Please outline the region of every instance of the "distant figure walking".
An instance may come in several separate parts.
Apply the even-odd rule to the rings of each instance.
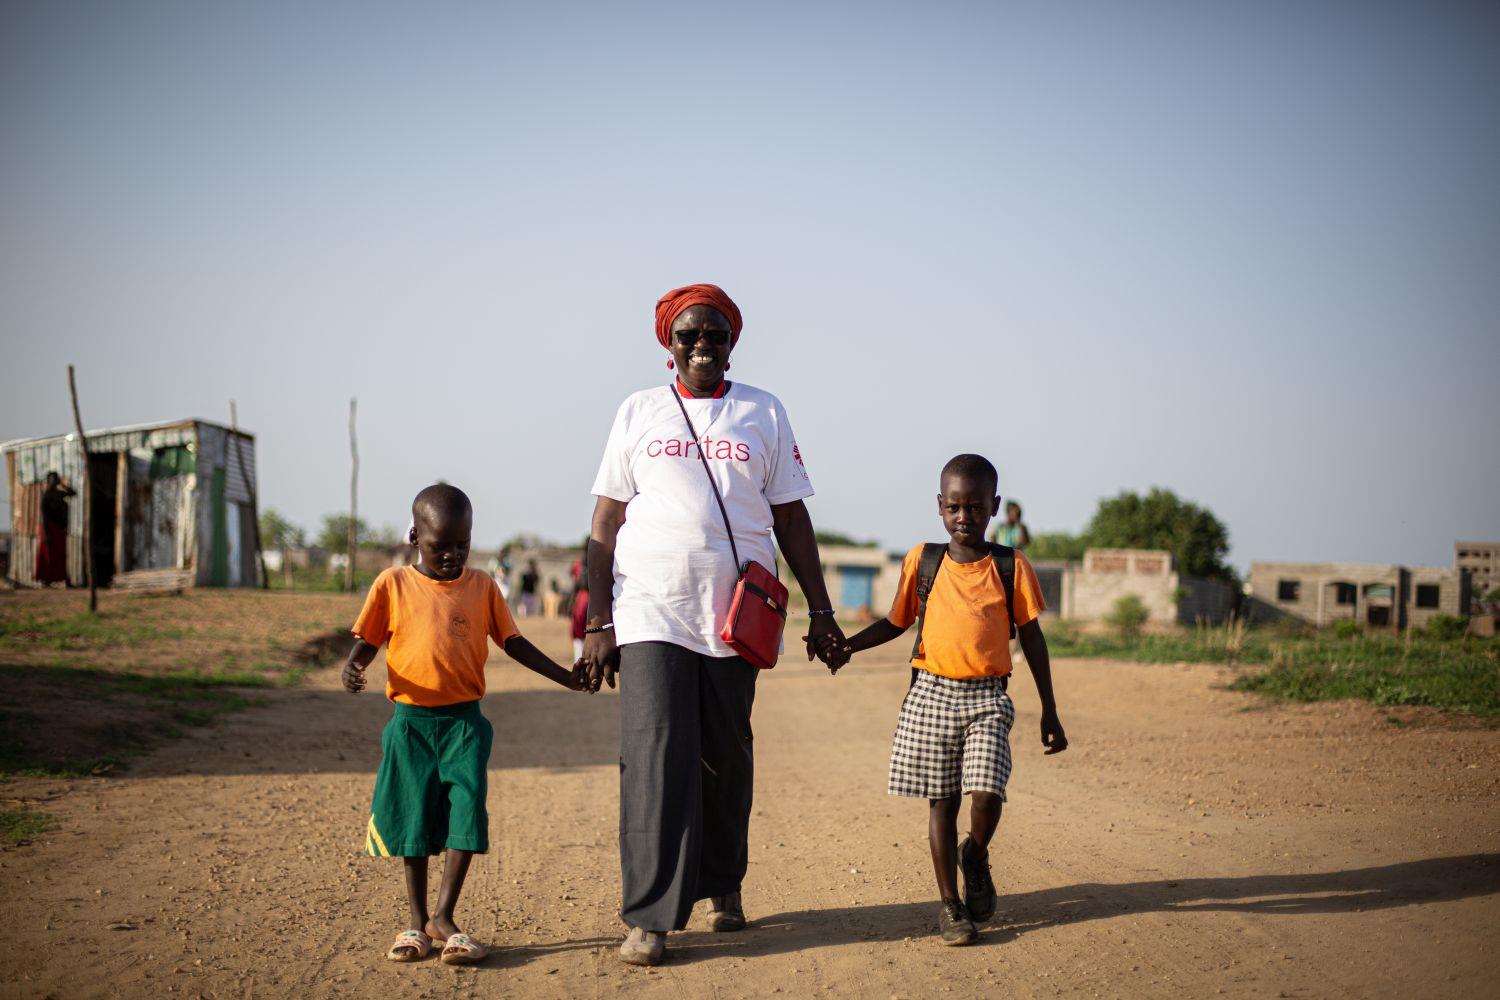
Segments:
[[[990,536],[992,541],[1022,551],[1029,543],[1029,532],[1022,520],[1022,508],[1018,502],[1011,500],[1005,503],[1005,519]]]
[[[586,572],[579,576],[572,598],[570,610],[570,634],[572,638],[573,654],[575,663],[583,658],[584,640],[586,632],[589,607],[589,592]]]
[[[520,598],[519,605],[522,616],[530,616],[536,614],[538,610],[537,590],[540,579],[540,573],[536,562],[533,558],[528,563],[520,578]]]
[[[67,585],[67,532],[69,520],[69,498],[76,495],[76,491],[64,482],[58,473],[54,471],[47,474],[45,488],[40,501],[40,520],[35,568],[35,581],[44,587],[59,582]]]

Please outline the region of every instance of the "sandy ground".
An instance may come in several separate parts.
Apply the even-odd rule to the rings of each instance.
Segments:
[[[1500,958],[1500,731],[1431,721],[1399,726],[1368,705],[1277,706],[1218,689],[1226,675],[1213,668],[1070,661],[1056,665],[1063,719],[1074,746],[1060,757],[1041,755],[1034,688],[1024,676],[1011,687],[1019,708],[1010,801],[994,850],[1000,909],[977,947],[948,950],[933,938],[936,906],[925,842],[925,804],[883,794],[889,739],[907,675],[896,643],[887,655],[859,660],[838,677],[793,661],[762,677],[756,710],[758,785],[745,897],[753,928],[720,936],[695,926],[671,938],[671,961],[650,971],[617,962],[616,697],[580,695],[547,685],[499,654],[491,660],[485,709],[497,731],[491,770],[492,853],[475,860],[459,918],[496,951],[478,968],[389,964],[379,956],[404,923],[399,863],[360,856],[379,733],[390,710],[379,694],[343,695],[333,670],[156,752],[116,778],[15,781],[0,791],[58,815],[63,827],[38,843],[0,854],[0,915],[5,933],[0,996],[669,996],[1433,996],[1493,996]],[[562,629],[528,623],[527,632],[556,654],[566,649]]]

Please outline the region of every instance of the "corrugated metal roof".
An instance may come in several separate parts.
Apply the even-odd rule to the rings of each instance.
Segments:
[[[227,431],[231,430],[228,425],[200,418],[188,418],[180,420],[147,423],[106,428],[85,430],[85,435],[92,441],[95,437],[126,433],[145,432],[190,427],[194,425],[204,425]],[[77,437],[76,431],[63,434],[10,440],[5,442],[0,442],[0,451],[10,450],[14,448],[66,441],[71,441]],[[253,441],[254,435],[241,428],[238,432]]]

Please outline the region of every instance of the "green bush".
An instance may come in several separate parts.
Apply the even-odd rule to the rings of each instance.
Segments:
[[[1132,594],[1122,596],[1115,601],[1109,614],[1105,616],[1105,621],[1123,637],[1133,637],[1138,635],[1150,615],[1139,596]]]
[[[1028,558],[1033,561],[1081,561],[1087,546],[1086,542],[1080,537],[1061,532],[1039,532],[1031,535],[1030,541],[1025,551]]]
[[[1443,641],[1449,641],[1462,638],[1467,630],[1467,618],[1443,614],[1439,614],[1432,617],[1422,630],[1423,634],[1431,638]]]
[[[1357,637],[1360,632],[1360,627],[1357,621],[1351,620],[1341,620],[1333,624],[1333,632],[1337,637],[1347,639]]]

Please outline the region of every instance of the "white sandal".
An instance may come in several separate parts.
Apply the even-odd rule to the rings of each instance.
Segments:
[[[406,930],[397,935],[386,956],[389,960],[399,962],[413,962],[426,958],[433,948],[432,939],[422,931]]]
[[[452,965],[464,965],[477,963],[483,959],[487,953],[485,948],[472,940],[467,934],[459,933],[449,937],[444,945],[441,955],[441,963]]]

